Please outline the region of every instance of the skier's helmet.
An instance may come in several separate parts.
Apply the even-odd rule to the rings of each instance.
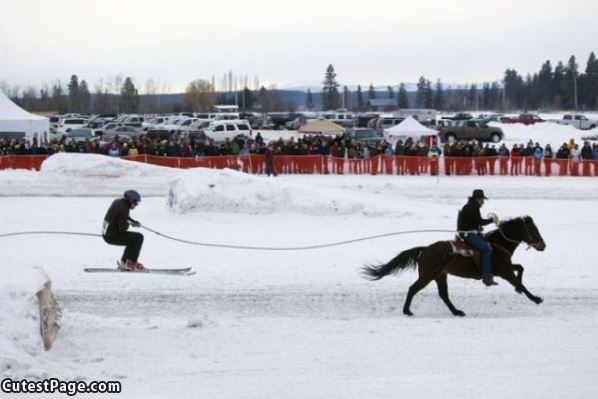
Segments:
[[[141,201],[141,197],[139,193],[137,191],[133,190],[126,190],[124,194],[124,198],[131,204],[135,203],[139,203]]]

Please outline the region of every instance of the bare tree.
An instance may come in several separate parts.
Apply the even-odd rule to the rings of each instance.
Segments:
[[[186,88],[183,103],[192,110],[195,111],[209,111],[214,105],[216,100],[214,91],[212,86],[207,80],[198,79],[189,83]]]

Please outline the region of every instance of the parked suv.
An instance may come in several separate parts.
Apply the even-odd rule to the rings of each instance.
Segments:
[[[63,118],[58,124],[56,129],[59,134],[63,134],[66,133],[72,129],[85,127],[84,126],[88,123],[88,119],[78,118]]]
[[[250,136],[251,134],[251,128],[249,122],[246,120],[217,120],[212,122],[211,122],[209,126],[203,130],[206,136],[217,142],[222,142],[227,139],[232,140],[239,135]]]
[[[598,120],[589,119],[585,116],[580,114],[565,114],[562,119],[563,120],[558,121],[559,124],[570,125],[580,130],[593,129],[598,125]]]
[[[444,125],[440,130],[439,134],[442,141],[457,140],[469,140],[474,139],[482,141],[487,141],[498,142],[502,140],[504,136],[503,130],[498,127],[489,126],[485,120],[475,120],[465,120],[455,121],[445,120]]]

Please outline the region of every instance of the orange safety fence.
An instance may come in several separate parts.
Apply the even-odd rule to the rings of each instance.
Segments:
[[[278,174],[354,174],[421,175],[495,175],[506,176],[510,175],[547,176],[598,176],[598,160],[548,159],[535,159],[531,157],[427,157],[380,155],[367,159],[349,159],[331,156],[313,155],[274,155],[273,171]],[[254,174],[261,174],[266,172],[264,155],[256,154],[233,156],[170,157],[141,154],[141,155],[121,157],[127,160],[174,168],[191,168],[200,167],[220,169],[228,168]],[[0,155],[0,169],[19,169],[40,170],[41,165],[47,157],[46,155]]]

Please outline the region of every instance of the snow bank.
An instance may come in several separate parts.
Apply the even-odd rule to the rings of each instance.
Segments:
[[[165,196],[168,190],[168,182],[178,174],[181,170],[165,167],[124,160],[96,154],[60,153],[51,156],[42,163],[40,172],[20,170],[6,170],[0,171],[0,196],[57,196],[61,197],[70,196],[120,196],[125,190],[134,188],[140,192],[143,197],[152,196]]]
[[[138,162],[96,154],[59,153],[53,155],[45,160],[42,164],[41,169],[41,173],[55,175],[79,177],[120,178],[165,177],[169,177],[178,172],[177,169],[170,168]]]
[[[16,369],[27,369],[36,362],[34,357],[44,351],[39,331],[39,309],[36,294],[48,279],[47,275],[39,268],[29,267],[23,265],[11,266],[5,263],[3,267],[3,277],[0,281],[0,333],[0,371],[7,374]]]
[[[269,214],[279,212],[286,212],[313,215],[344,215],[353,214],[376,215],[386,213],[390,210],[373,206],[355,196],[351,196],[336,190],[323,190],[299,184],[293,184],[278,178],[272,178],[250,175],[228,169],[217,170],[197,168],[188,170],[175,180],[171,182],[168,197],[168,207],[176,213],[184,213],[192,211],[211,211],[256,214]]]
[[[531,125],[494,123],[490,125],[499,127],[503,130],[505,137],[504,141],[510,149],[512,144],[522,144],[526,145],[530,139],[535,142],[539,142],[543,147],[547,144],[551,144],[555,152],[564,142],[568,142],[572,137],[579,145],[583,144],[583,137],[588,135],[588,131],[583,131],[567,125],[561,125],[556,123],[550,122],[539,123]]]

